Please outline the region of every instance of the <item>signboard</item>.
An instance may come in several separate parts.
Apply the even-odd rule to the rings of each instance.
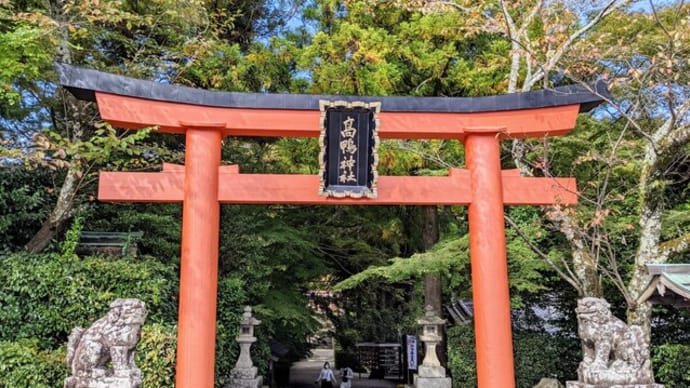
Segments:
[[[322,101],[320,103],[321,116],[320,153],[320,175],[319,195],[340,198],[346,197],[357,198],[377,198],[377,169],[378,159],[377,150],[379,141],[377,133],[379,122],[380,103],[349,102],[339,101]]]
[[[407,335],[406,342],[407,346],[406,348],[407,354],[408,370],[416,370],[418,365],[417,354],[418,354],[417,347],[417,337],[413,335]]]

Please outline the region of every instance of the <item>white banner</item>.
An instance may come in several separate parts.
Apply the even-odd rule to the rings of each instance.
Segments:
[[[418,354],[417,349],[417,337],[413,335],[407,335],[407,352],[408,370],[416,370],[418,365],[417,354]]]

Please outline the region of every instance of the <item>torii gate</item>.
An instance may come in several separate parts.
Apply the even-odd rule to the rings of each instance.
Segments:
[[[574,128],[577,115],[601,103],[603,99],[579,86],[560,87],[556,89],[476,98],[359,97],[216,92],[144,81],[65,65],[57,65],[62,85],[80,99],[97,102],[102,119],[115,126],[136,129],[157,125],[162,132],[182,134],[186,137],[185,166],[165,164],[162,173],[101,172],[98,198],[103,201],[140,202],[183,202],[182,250],[181,254],[176,382],[177,388],[212,388],[214,384],[218,249],[220,204],[386,205],[468,205],[478,384],[479,388],[510,388],[515,386],[503,205],[524,205],[573,204],[577,202],[575,180],[571,178],[522,178],[515,170],[501,170],[499,140],[563,135]],[[319,100],[381,102],[379,137],[384,138],[415,139],[458,139],[465,144],[467,169],[451,169],[447,177],[380,176],[378,182],[378,196],[374,198],[331,198],[318,195],[319,177],[308,175],[241,174],[237,165],[221,166],[221,140],[227,136],[317,137],[320,132]],[[597,84],[597,94],[608,94],[605,84]]]

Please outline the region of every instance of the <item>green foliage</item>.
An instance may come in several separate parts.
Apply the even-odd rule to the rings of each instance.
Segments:
[[[413,279],[420,279],[424,276],[432,274],[439,275],[447,281],[447,293],[469,296],[470,285],[469,234],[461,237],[448,236],[434,246],[431,250],[421,253],[416,253],[407,258],[396,257],[388,260],[388,265],[371,266],[365,270],[351,276],[335,285],[333,290],[341,291],[359,286],[367,280],[374,278],[382,279],[389,282],[397,282]],[[544,262],[534,254],[528,245],[511,230],[507,230],[507,250],[512,300],[513,307],[522,307],[522,295],[533,294],[546,289],[543,272],[547,269]],[[535,217],[537,213],[528,211],[523,218]]]
[[[30,239],[34,231],[40,229],[40,223],[47,215],[49,211],[49,204],[54,198],[51,175],[44,169],[27,170],[24,166],[6,165],[0,167],[0,233],[3,237],[0,243],[0,252],[8,252],[19,249]]]
[[[152,260],[135,261],[127,260],[108,261],[100,257],[63,260],[51,255],[14,254],[0,259],[4,269],[0,275],[0,328],[3,347],[0,351],[0,370],[5,371],[9,380],[0,377],[0,387],[27,386],[23,384],[1,384],[22,379],[37,382],[28,386],[56,386],[61,384],[67,369],[64,365],[64,350],[54,357],[52,351],[42,350],[58,348],[67,342],[67,336],[74,326],[88,327],[92,322],[105,314],[111,301],[118,297],[135,297],[146,301],[149,315],[143,329],[141,342],[137,349],[137,364],[143,372],[145,387],[169,387],[173,385],[175,372],[177,274],[174,268]],[[237,358],[238,350],[235,339],[239,331],[239,321],[246,301],[245,282],[237,277],[224,277],[219,283],[218,332],[216,366],[218,387],[223,387]],[[253,350],[268,360],[268,335],[263,335]],[[48,363],[52,358],[59,358],[59,367]],[[39,368],[33,368],[31,362],[47,364]],[[256,362],[264,371],[267,366],[264,362]],[[55,373],[47,371],[49,367],[59,371]],[[45,382],[39,373],[45,370]]]
[[[0,303],[3,307],[0,311],[0,340],[35,339],[42,348],[54,348],[66,342],[67,336],[74,326],[86,326],[103,315],[112,300],[119,297],[135,297],[144,301],[149,311],[147,322],[176,322],[177,275],[174,268],[152,261],[131,262],[127,260],[107,261],[100,258],[87,258],[80,260],[61,261],[50,255],[14,254],[0,259],[3,269],[0,273]]]
[[[71,227],[69,229],[66,233],[65,238],[61,244],[61,248],[60,259],[62,261],[74,260],[78,259],[76,252],[83,226],[84,219],[83,215],[78,215],[73,218]]]
[[[514,346],[516,379],[518,387],[532,387],[538,383],[541,378],[546,377],[556,378],[560,381],[577,380],[577,369],[581,360],[581,350],[579,338],[557,335],[551,335],[541,332],[514,332]]]
[[[242,316],[243,310],[247,302],[247,296],[245,291],[246,283],[240,277],[229,276],[220,279],[218,287],[218,292],[219,296],[218,301],[216,351],[216,386],[223,387],[229,382],[230,372],[234,366],[239,353],[239,348],[236,343],[236,338],[239,332],[239,326]],[[265,365],[257,363],[255,364],[261,371],[265,370]],[[256,343],[252,347],[253,355],[260,345]],[[258,336],[257,337],[262,344],[266,342],[266,338],[262,338]],[[257,357],[252,359],[258,361]]]
[[[467,237],[448,239],[436,244],[432,250],[424,253],[417,253],[408,258],[394,258],[389,260],[389,266],[373,266],[342,281],[334,286],[334,291],[338,292],[358,286],[364,281],[375,277],[385,279],[390,282],[397,282],[413,278],[420,278],[428,274],[442,274],[449,275],[453,272],[457,273],[468,265],[469,260],[468,251],[468,245],[469,241]]]
[[[95,206],[90,208],[91,212],[86,221],[84,229],[91,231],[118,232],[130,232],[139,231],[143,232],[143,238],[136,244],[140,254],[165,263],[178,263],[180,252],[181,220],[182,216],[181,205],[177,204],[115,204],[99,203]]]
[[[580,352],[580,343],[577,338],[558,335],[551,335],[544,332],[514,331],[513,336],[514,356],[516,379],[516,386],[520,388],[529,388],[537,384],[542,377],[552,377],[561,381],[577,379],[576,372],[581,359]],[[471,325],[452,326],[448,331],[449,368],[453,379],[453,387],[476,387],[476,363],[474,331]]]
[[[690,387],[690,370],[687,365],[690,365],[690,346],[683,344],[665,344],[660,346],[653,348],[652,357],[652,364],[654,368],[655,378],[659,383],[665,384],[666,387],[673,388],[685,388]]]
[[[46,351],[39,348],[38,341],[22,339],[14,342],[0,341],[0,388],[28,387],[37,388],[48,388],[62,386],[64,380],[67,376],[68,369],[65,362],[65,348],[60,348],[53,351]]]
[[[11,4],[4,2],[0,2],[0,116],[7,117],[16,117],[15,113],[21,110],[22,102],[22,89],[32,82],[39,81],[53,61],[54,44],[45,33],[46,28],[50,28],[49,22],[43,18],[33,18],[15,14]],[[4,153],[0,151],[0,157]]]
[[[136,359],[136,365],[141,369],[143,379],[142,386],[147,387],[173,387],[175,379],[176,343],[176,327],[158,323],[146,323],[143,327],[140,341],[135,355]]]
[[[475,342],[474,331],[471,325],[451,326],[447,331],[448,367],[449,372],[452,377],[454,388],[477,388]]]

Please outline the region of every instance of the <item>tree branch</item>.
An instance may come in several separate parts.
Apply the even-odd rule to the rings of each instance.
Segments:
[[[690,251],[690,233],[686,233],[686,234],[677,238],[661,243],[659,247],[659,262],[666,262],[670,256],[670,255],[674,254],[685,253]]]
[[[671,109],[671,116],[655,131],[651,137],[651,139],[654,144],[655,148],[671,149],[677,146],[682,145],[690,141],[690,126],[686,125],[679,128],[676,125],[683,121],[683,120],[690,110],[690,100],[687,100],[676,109]],[[678,130],[674,131],[677,127]]]
[[[549,256],[541,251],[538,246],[531,242],[518,226],[508,215],[504,215],[504,218],[508,223],[516,232],[525,243],[527,243],[531,250],[539,256],[557,272],[559,276],[569,283],[577,290],[578,294],[583,294],[582,286],[579,283],[576,276],[572,272],[565,262],[564,265],[569,274],[567,274],[560,268],[556,264]]]
[[[559,62],[561,58],[574,42],[600,22],[604,18],[616,10],[630,3],[632,0],[625,0],[618,2],[620,0],[610,0],[599,12],[595,17],[590,20],[587,24],[572,34],[555,50],[554,55],[549,58],[545,64],[541,66],[539,70],[536,71],[531,79],[526,79],[522,89],[524,91],[529,91],[540,80]]]

